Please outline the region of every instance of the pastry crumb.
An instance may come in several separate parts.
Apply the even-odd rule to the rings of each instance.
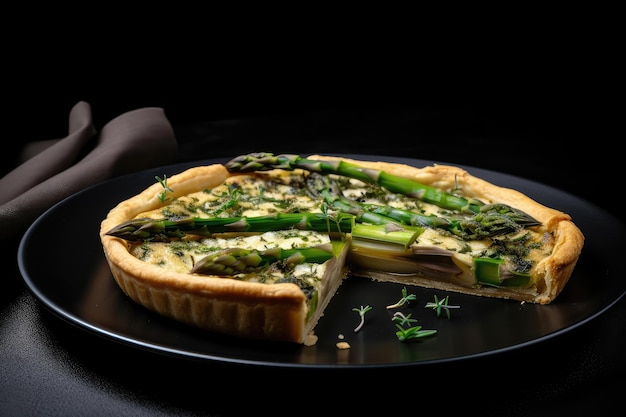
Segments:
[[[318,336],[312,333],[306,336],[303,343],[306,346],[312,346],[316,344],[318,340]]]
[[[336,345],[337,348],[342,350],[351,348],[350,347],[350,344],[347,342],[337,342]]]
[[[338,339],[343,340],[345,336],[342,334],[338,334]]]

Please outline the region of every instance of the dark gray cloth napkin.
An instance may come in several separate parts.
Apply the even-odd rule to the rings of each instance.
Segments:
[[[162,108],[148,107],[127,112],[106,123],[99,132],[94,126],[90,103],[81,100],[70,110],[68,136],[56,141],[41,141],[38,154],[26,155],[23,162],[0,179],[0,241],[19,240],[32,222],[59,201],[87,187],[114,177],[162,165],[166,165],[176,161],[178,147],[174,131]]]

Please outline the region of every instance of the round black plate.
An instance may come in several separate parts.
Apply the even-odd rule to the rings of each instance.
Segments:
[[[418,298],[400,310],[416,319],[423,329],[437,329],[437,335],[405,344],[397,338],[391,317],[395,311],[385,307],[401,298],[402,285],[376,282],[360,277],[348,277],[339,289],[317,327],[318,343],[310,347],[288,344],[244,340],[199,330],[152,313],[125,296],[114,280],[105,261],[98,234],[100,223],[113,206],[154,183],[156,175],[169,177],[192,166],[222,162],[226,159],[212,159],[163,167],[117,178],[86,189],[64,200],[48,210],[28,229],[19,246],[18,264],[27,287],[46,307],[64,319],[89,331],[135,347],[172,355],[209,361],[266,366],[331,368],[344,367],[414,366],[421,364],[468,359],[519,348],[559,335],[600,315],[621,298],[626,290],[626,281],[618,275],[622,253],[618,242],[626,235],[625,224],[593,204],[551,187],[509,175],[462,165],[472,174],[499,185],[516,189],[546,205],[569,213],[585,235],[585,245],[577,266],[566,288],[552,304],[545,306],[464,295],[411,287],[407,290]],[[419,167],[432,164],[434,161],[365,155],[345,155],[350,158],[405,163]],[[442,298],[449,294],[449,304],[461,306],[451,310],[451,319],[424,306],[436,296]],[[360,317],[351,309],[366,305],[372,306],[361,331],[354,333]],[[341,336],[352,346],[343,351],[335,347]]]

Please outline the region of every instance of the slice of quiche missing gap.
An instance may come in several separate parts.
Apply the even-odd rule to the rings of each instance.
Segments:
[[[115,280],[130,298],[155,312],[207,330],[242,337],[310,344],[315,343],[314,327],[347,273],[382,280],[483,296],[546,304],[552,302],[564,288],[582,251],[584,237],[566,213],[546,207],[513,189],[500,187],[473,176],[458,167],[438,165],[419,168],[394,163],[362,161],[318,155],[306,157],[257,153],[237,157],[227,163],[192,168],[151,185],[145,191],[115,206],[101,224],[100,234],[105,255]]]

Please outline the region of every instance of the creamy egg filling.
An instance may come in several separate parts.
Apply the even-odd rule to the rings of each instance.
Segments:
[[[130,250],[131,254],[141,260],[176,272],[185,273],[189,272],[199,259],[227,248],[240,248],[261,251],[278,247],[284,249],[311,247],[330,243],[329,235],[313,231],[299,230],[283,230],[250,235],[242,235],[230,237],[193,238],[167,242],[143,242],[134,244]],[[325,264],[305,263],[295,265],[292,273],[297,277],[314,279],[323,277],[325,269]],[[237,274],[232,278],[261,282],[272,283],[281,277],[278,270],[265,276],[259,276],[259,274]]]
[[[388,259],[374,248],[353,243],[350,260],[363,268],[377,269],[381,271],[422,274],[434,279],[449,281],[469,287],[506,285],[494,278],[477,279],[476,258],[506,258],[515,253],[515,266],[509,262],[488,262],[482,264],[480,271],[516,267],[522,276],[531,276],[532,268],[552,250],[551,237],[526,229],[506,235],[478,240],[466,240],[440,229],[426,227],[409,248],[398,249],[402,256],[389,255]],[[142,214],[136,217],[167,218],[202,217],[256,217],[275,213],[322,212],[323,199],[311,193],[306,184],[307,174],[297,170],[292,172],[278,171],[233,176],[218,187],[200,191],[175,199],[163,208]],[[236,247],[252,249],[311,247],[329,241],[328,236],[322,233],[291,230],[252,235],[223,236],[208,238],[190,238],[175,242],[147,242],[135,245],[130,253],[144,261],[180,272],[188,272],[199,258],[225,247]],[[379,187],[356,180],[331,175],[345,197],[362,203],[384,205],[425,215],[442,216],[450,213],[438,207],[410,197],[385,191]],[[287,272],[292,276],[302,280],[316,288],[324,274],[324,264],[312,264],[304,263]],[[242,274],[232,277],[268,283],[278,282],[285,273],[277,268],[255,274]],[[524,282],[525,287],[533,282]]]

